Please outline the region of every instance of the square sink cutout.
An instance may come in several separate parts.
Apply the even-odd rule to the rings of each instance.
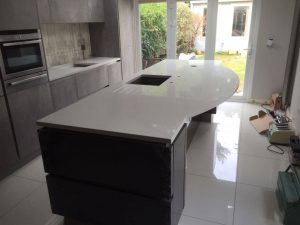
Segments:
[[[171,77],[172,76],[155,75],[148,75],[144,74],[128,82],[130,84],[143,85],[158,86],[160,85]]]

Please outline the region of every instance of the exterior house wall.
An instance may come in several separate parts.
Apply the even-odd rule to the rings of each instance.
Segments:
[[[217,28],[216,43],[216,51],[228,51],[243,52],[248,46],[250,28],[252,11],[252,2],[243,2],[225,1],[219,3],[218,8]],[[243,36],[233,36],[232,33],[233,24],[234,16],[234,8],[242,6],[248,7],[246,22],[245,28],[245,32]],[[200,18],[203,18],[205,8],[207,8],[207,4],[200,1],[192,1],[191,4],[191,8],[194,13],[198,14]],[[205,51],[205,36],[202,36],[201,31],[200,35],[196,41],[196,49],[201,51]]]

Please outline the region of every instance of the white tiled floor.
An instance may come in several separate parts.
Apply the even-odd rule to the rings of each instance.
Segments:
[[[258,112],[260,106],[248,104],[227,102],[219,106],[217,114],[214,118],[213,123],[202,123],[199,127],[188,152],[187,156],[186,205],[179,225],[280,225],[275,194],[275,188],[278,170],[285,170],[288,164],[287,155],[277,155],[266,150],[268,143],[265,137],[258,135],[247,119]],[[51,212],[41,157],[38,157],[30,163],[0,182],[0,225],[56,225],[61,224],[61,217],[55,216]]]

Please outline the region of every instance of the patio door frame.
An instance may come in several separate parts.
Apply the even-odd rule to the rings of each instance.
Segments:
[[[257,40],[261,10],[261,0],[252,0],[252,12],[249,41],[248,44],[248,50],[245,73],[245,78],[243,94],[242,96],[232,96],[230,100],[237,101],[245,102],[250,100],[252,93],[252,89],[254,72]],[[205,47],[204,60],[214,60],[215,56],[216,37],[217,31],[217,21],[219,0],[207,0],[207,21],[206,36]],[[176,37],[177,29],[176,31],[177,11],[177,2],[180,2],[180,0],[166,0],[167,6],[167,59],[176,59],[176,47],[177,49]],[[157,0],[153,1],[149,0],[149,2],[160,2]],[[141,35],[139,32],[139,40],[141,40]],[[136,2],[137,6],[139,4],[137,0]],[[138,18],[139,21],[139,15]]]
[[[242,96],[237,96],[235,95],[231,97],[231,100],[236,101],[246,101],[250,100],[253,81],[253,76],[255,57],[257,38],[260,16],[261,4],[261,0],[252,0],[252,11],[249,41],[247,50],[248,50],[246,63],[244,88]],[[217,21],[219,1],[217,0],[207,0],[207,21],[206,36],[205,47],[204,60],[214,60],[215,56],[215,52],[217,29]],[[177,4],[178,0],[167,0],[167,59],[176,59],[176,22]]]

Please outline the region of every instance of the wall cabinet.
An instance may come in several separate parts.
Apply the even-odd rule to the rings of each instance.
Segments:
[[[19,159],[18,157],[16,148],[13,136],[13,133],[9,118],[7,109],[4,97],[0,97],[0,144],[1,142],[0,151],[0,178],[4,176],[7,171],[17,163]]]
[[[76,82],[78,97],[82,98],[105,87],[108,86],[108,79],[107,68],[106,66],[102,66],[94,70],[80,73],[76,75],[75,80],[76,78]]]
[[[51,87],[51,92],[53,103],[54,109],[55,111],[65,107],[77,101],[78,100],[76,84],[74,76],[70,76],[65,78],[53,81],[50,85]]]
[[[104,22],[104,15],[103,0],[36,0],[38,8],[40,20],[41,23],[78,23],[99,22]]]
[[[104,4],[103,0],[88,0],[88,7],[89,17],[88,22],[103,22],[104,20]]]
[[[35,0],[0,0],[0,13],[1,17],[0,22],[0,30],[17,30],[32,29],[36,29],[39,27],[37,9]]]
[[[113,64],[107,66],[107,70],[108,76],[109,85],[112,85],[122,80],[122,73],[121,62],[117,62]]]
[[[22,159],[38,153],[40,150],[39,139],[38,141],[36,121],[41,118],[53,112],[53,108],[51,96],[50,87],[48,83],[43,84],[26,89],[8,94],[7,98],[8,98],[9,107],[18,147],[20,158]]]
[[[38,14],[40,23],[50,23],[51,21],[50,9],[49,5],[49,1],[47,0],[36,0],[37,4]]]

